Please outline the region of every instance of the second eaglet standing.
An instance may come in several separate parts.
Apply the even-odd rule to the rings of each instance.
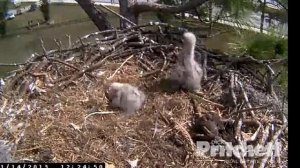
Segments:
[[[200,91],[201,87],[201,83],[203,75],[203,71],[201,67],[195,60],[195,56],[194,52],[196,43],[196,38],[194,34],[190,32],[186,32],[183,36],[183,48],[179,55],[178,54],[178,59],[176,64],[174,68],[171,71],[170,77],[168,78],[172,81],[171,85],[171,87],[175,89],[181,89],[179,88],[185,89],[191,91]]]

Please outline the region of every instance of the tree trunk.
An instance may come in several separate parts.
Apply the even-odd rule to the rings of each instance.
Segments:
[[[130,8],[133,4],[134,6],[134,0],[119,0],[120,10],[120,14],[131,21],[132,22],[138,24],[138,14],[135,14]],[[120,18],[120,27],[121,29],[128,28],[132,26],[132,24],[131,24],[125,20],[124,20]]]
[[[40,9],[43,14],[43,15],[45,22],[49,22],[50,20],[50,15],[49,4],[48,0],[42,0],[42,5],[41,3]]]
[[[6,24],[5,15],[8,9],[8,0],[3,0],[5,1],[0,1],[0,33],[1,35],[5,35],[6,33]]]
[[[201,15],[199,11],[198,11],[196,7],[194,10],[196,14],[196,16],[197,16],[199,21],[202,22],[204,21],[201,19]]]
[[[151,2],[144,2],[133,0],[119,0],[120,8],[120,14],[124,16],[128,19],[134,23],[138,24],[138,17],[140,13],[153,11],[152,12],[173,13],[178,13],[190,10],[194,8],[203,4],[210,0],[191,0],[181,5],[168,5]],[[121,28],[130,27],[129,23],[125,21],[121,21]]]
[[[110,23],[105,16],[105,14],[94,6],[94,4],[90,1],[92,0],[76,0],[77,2],[81,7],[87,14],[89,17],[94,23],[100,31],[107,30],[107,29],[111,29],[112,27]]]
[[[137,14],[144,12],[148,12],[152,11],[153,12],[172,13],[179,13],[181,12],[190,10],[198,6],[200,6],[210,0],[189,0],[188,2],[183,4],[184,5],[168,5],[151,2],[148,2],[136,1],[133,3],[135,4],[130,6],[132,12],[136,13]],[[127,1],[134,1],[132,0],[124,0]]]
[[[182,11],[181,16],[181,26],[184,27],[184,25],[185,13],[186,12]],[[182,6],[185,2],[185,0],[181,0],[181,4]]]
[[[209,34],[212,34],[213,20],[212,15],[213,9],[213,5],[212,1],[207,2],[209,3],[208,12],[209,10]]]
[[[153,2],[152,1],[148,2],[143,2],[135,0],[119,0],[120,8],[120,14],[125,17],[132,22],[136,24],[138,24],[138,17],[140,13],[153,11],[151,12],[173,13],[179,13],[181,12],[190,10],[194,8],[203,4],[210,0],[190,0],[186,3],[182,5],[166,5]],[[76,0],[77,2],[84,10],[92,20],[99,30],[105,30],[111,28],[111,25],[105,17],[103,12],[99,11],[95,7],[91,2],[91,0]],[[133,26],[130,23],[122,19],[121,19],[120,23],[120,27],[123,28],[127,28]]]
[[[264,0],[262,4],[261,5],[261,13],[262,11],[261,17],[260,32],[263,33],[264,27],[265,12],[266,0]]]

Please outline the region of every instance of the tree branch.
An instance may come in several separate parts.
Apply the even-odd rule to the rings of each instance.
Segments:
[[[144,12],[153,11],[157,12],[174,13],[178,13],[194,9],[197,6],[199,6],[210,0],[192,0],[180,6],[170,5],[166,5],[157,3],[149,2],[137,2],[133,4],[135,5],[130,6],[130,8],[134,13],[138,14]]]
[[[275,3],[277,3],[277,4],[271,3],[273,2],[269,2],[265,3],[268,4],[275,5],[276,7],[280,7],[283,8],[287,13],[288,11],[288,4],[286,4],[282,2],[279,1],[281,0],[275,0]]]
[[[101,32],[103,30],[111,29],[112,27],[110,23],[105,16],[104,12],[103,12],[99,9],[97,9],[94,5],[91,0],[76,0],[76,1],[86,13],[93,22]]]

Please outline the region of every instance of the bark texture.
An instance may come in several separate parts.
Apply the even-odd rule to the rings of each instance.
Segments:
[[[147,12],[151,12],[172,13],[178,13],[183,12],[194,9],[196,6],[200,6],[210,0],[191,0],[181,5],[169,5],[161,4],[153,2],[138,2],[135,0],[121,0],[120,2],[119,0],[120,6],[120,13],[131,21],[137,24],[138,24],[138,17],[140,13]],[[127,28],[131,26],[131,24],[123,20],[120,21],[121,28]]]
[[[95,7],[91,0],[76,0],[76,1],[87,14],[89,17],[94,23],[100,31],[107,30],[107,29],[111,29],[112,27],[110,23],[107,19],[104,12],[103,12]]]

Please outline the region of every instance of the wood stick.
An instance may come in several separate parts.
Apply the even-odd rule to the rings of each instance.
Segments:
[[[271,139],[269,146],[270,144],[270,146],[267,151],[267,154],[264,156],[259,167],[260,168],[264,168],[266,163],[267,163],[267,161],[270,156],[268,153],[271,152],[272,152],[272,146],[274,146],[275,142],[279,137],[283,131],[287,128],[288,124],[289,123],[285,123],[274,135],[272,138],[272,141]]]
[[[250,111],[264,109],[269,107],[272,105],[264,105],[266,106],[261,106],[249,108],[236,111],[231,113],[232,114],[240,113],[245,112],[249,112]]]
[[[57,39],[54,39],[55,42],[57,46],[59,51],[63,50],[62,49],[60,44]]]
[[[0,63],[0,66],[15,66],[26,65],[26,63]]]
[[[243,94],[246,104],[248,107],[249,108],[250,108],[251,110],[252,106],[249,101],[248,97],[245,90],[244,89],[244,88],[241,82],[239,81],[237,81]],[[253,111],[254,110],[249,111],[251,112],[252,117],[256,116],[255,115]]]
[[[120,66],[120,67],[116,69],[114,73],[109,77],[106,79],[110,80],[114,77],[117,72],[124,66],[126,62],[130,60],[134,55],[130,55]]]
[[[71,36],[66,34],[66,35],[68,39],[68,49],[71,49],[72,47]]]
[[[78,71],[80,71],[80,69],[70,64],[60,60],[53,58],[48,58],[48,60],[52,60],[53,61],[58,62],[67,66]]]
[[[236,81],[235,74],[233,73],[231,73],[230,80],[230,85],[229,89],[232,101],[234,108],[237,104],[237,100],[234,90],[235,85]]]
[[[47,56],[47,52],[44,46],[44,41],[43,43],[42,37],[40,40],[42,49],[45,56]]]
[[[203,68],[203,78],[206,82],[207,78],[207,54],[205,51],[203,54],[204,59],[203,62],[202,70]]]
[[[134,26],[136,26],[136,24],[130,21],[130,20],[123,16],[112,10],[106,6],[105,6],[100,3],[99,5],[109,11],[122,19],[126,21]]]

